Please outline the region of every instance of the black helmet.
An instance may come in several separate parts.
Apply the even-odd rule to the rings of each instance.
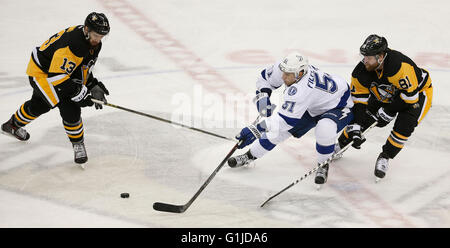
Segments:
[[[87,26],[89,30],[95,31],[97,33],[102,35],[106,35],[109,33],[110,29],[109,22],[106,16],[102,13],[91,12],[86,18],[85,21],[85,26]]]
[[[373,34],[368,36],[360,48],[360,53],[365,56],[373,56],[382,53],[386,52],[388,48],[387,40],[383,37],[381,37],[375,34]]]

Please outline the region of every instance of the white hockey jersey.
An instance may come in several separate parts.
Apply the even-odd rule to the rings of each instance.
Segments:
[[[353,107],[353,102],[350,96],[350,88],[348,83],[340,76],[328,74],[309,64],[308,72],[298,81],[285,89],[283,99],[283,105],[278,109],[278,113],[275,113],[270,117],[266,121],[267,128],[270,130],[274,128],[280,131],[290,130],[300,120],[306,111],[313,117],[320,115],[331,109],[348,107],[347,108]],[[283,85],[282,72],[278,67],[281,61],[264,69],[258,79],[256,85],[259,91],[263,88],[268,88],[272,90],[276,89]]]

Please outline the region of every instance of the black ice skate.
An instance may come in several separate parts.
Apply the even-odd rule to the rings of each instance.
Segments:
[[[1,126],[2,132],[6,134],[14,137],[22,141],[25,141],[29,139],[30,137],[29,133],[24,129],[15,125],[14,121],[14,117],[13,115],[10,119]]]
[[[388,156],[384,153],[382,151],[378,157],[376,162],[375,169],[374,173],[376,177],[376,182],[385,177],[387,170],[388,170],[389,160]]]
[[[328,164],[324,166],[319,168],[318,169],[316,172],[315,182],[317,185],[319,190],[320,188],[320,186],[327,182],[328,172],[329,166]]]
[[[244,154],[229,158],[228,160],[228,164],[231,168],[235,168],[240,167],[244,165],[248,164],[256,159],[256,158],[253,157],[249,150],[248,152],[244,153]]]
[[[82,164],[86,162],[87,162],[88,159],[85,147],[83,142],[75,142],[71,144],[73,144],[74,154],[74,159],[75,163]],[[84,166],[82,165],[81,166],[84,170]]]

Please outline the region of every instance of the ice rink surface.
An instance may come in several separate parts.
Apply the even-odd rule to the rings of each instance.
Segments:
[[[178,204],[186,203],[214,170],[233,146],[234,142],[221,139],[113,108],[86,108],[82,110],[85,132],[85,142],[89,158],[85,171],[73,163],[73,151],[63,128],[58,110],[52,110],[25,127],[32,137],[26,142],[20,142],[4,135],[0,135],[0,227],[350,227],[450,227],[450,92],[449,1],[378,1],[371,6],[364,1],[272,1],[260,0],[236,1],[202,0],[168,1],[121,0],[73,1],[69,9],[66,2],[53,0],[44,1],[2,0],[0,11],[0,103],[1,123],[5,122],[32,94],[25,72],[33,47],[38,46],[55,33],[70,26],[81,24],[91,11],[103,12],[108,16],[112,31],[103,41],[103,47],[93,73],[110,91],[109,102],[231,137],[256,117],[256,108],[249,103],[255,91],[255,81],[262,68],[296,49],[309,57],[309,62],[327,72],[340,75],[350,81],[351,72],[359,60],[358,49],[368,35],[375,33],[386,37],[391,48],[401,51],[430,72],[434,89],[433,106],[399,155],[392,161],[386,178],[376,184],[373,173],[375,161],[392,127],[371,130],[361,150],[349,149],[341,160],[331,164],[328,182],[320,191],[316,191],[312,175],[276,198],[263,208],[258,207],[266,199],[315,167],[315,147],[314,130],[300,139],[290,139],[248,167],[235,169],[224,166],[191,207],[183,215],[153,211],[152,204],[157,201]],[[283,88],[274,94],[273,102],[278,104]],[[119,198],[121,192],[130,192],[130,199]],[[237,99],[227,101],[230,95]]]

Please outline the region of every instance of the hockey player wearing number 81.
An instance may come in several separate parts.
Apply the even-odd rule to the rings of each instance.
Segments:
[[[376,120],[378,127],[383,127],[395,119],[393,128],[376,161],[374,173],[377,180],[384,178],[388,169],[388,161],[396,156],[401,150],[408,139],[412,134],[415,128],[423,119],[431,107],[433,91],[430,75],[428,71],[417,66],[410,58],[399,52],[388,48],[387,40],[383,37],[373,34],[368,36],[360,48],[360,52],[363,57],[352,72],[352,97],[355,104],[352,110],[355,116],[353,123],[346,128],[339,138],[339,147],[344,146],[353,140],[352,146],[358,149],[365,140],[360,134]]]
[[[109,21],[103,13],[92,12],[86,17],[84,25],[80,25],[67,28],[52,36],[39,47],[35,48],[32,52],[27,71],[33,91],[31,99],[22,104],[9,120],[1,126],[3,132],[23,141],[28,140],[31,135],[23,128],[28,124],[53,108],[58,107],[67,136],[73,145],[75,163],[84,164],[88,159],[84,144],[84,130],[81,115],[81,107],[93,106],[92,97],[106,102],[105,95],[110,94],[105,86],[93,76],[92,70],[102,46],[101,39],[110,32]],[[95,104],[97,109],[103,106]]]
[[[228,160],[228,165],[233,168],[242,166],[254,160],[263,156],[274,148],[278,144],[292,136],[299,138],[315,127],[317,162],[319,164],[324,162],[333,154],[338,133],[354,118],[350,108],[354,106],[351,98],[349,84],[342,78],[336,75],[328,74],[309,64],[307,58],[298,53],[292,53],[279,62],[263,70],[256,83],[257,89],[256,104],[261,115],[269,117],[256,125],[251,125],[242,129],[236,138],[241,141],[238,149],[252,144],[249,150],[244,154],[233,157]],[[278,113],[272,113],[270,98],[272,91],[278,88],[284,84],[286,88],[283,96],[284,103]],[[327,180],[329,167],[327,165],[317,170],[315,184],[324,184]],[[253,143],[256,139],[258,142]]]

